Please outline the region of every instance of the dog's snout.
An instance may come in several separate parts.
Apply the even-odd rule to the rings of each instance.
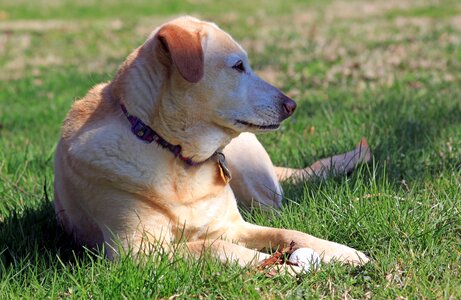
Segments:
[[[283,105],[283,109],[287,116],[287,117],[291,116],[294,112],[296,108],[296,102],[289,98],[285,96],[284,97],[283,102],[282,107]]]

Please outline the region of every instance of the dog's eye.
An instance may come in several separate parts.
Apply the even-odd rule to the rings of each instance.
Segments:
[[[245,72],[245,68],[242,61],[240,59],[232,68],[240,72]]]

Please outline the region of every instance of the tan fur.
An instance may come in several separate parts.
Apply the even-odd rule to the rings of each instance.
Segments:
[[[91,246],[105,245],[109,258],[117,254],[115,244],[120,241],[124,247],[144,252],[143,244],[158,243],[168,250],[176,243],[184,241],[189,252],[198,257],[206,247],[221,261],[236,261],[243,265],[257,262],[269,256],[259,250],[276,248],[295,241],[297,247],[309,247],[320,253],[325,261],[336,260],[354,264],[366,263],[369,259],[362,253],[346,246],[319,239],[297,231],[257,226],[244,221],[239,212],[235,196],[255,199],[259,203],[274,207],[280,207],[281,191],[276,175],[282,178],[301,172],[297,179],[304,178],[302,171],[274,168],[269,157],[253,133],[272,130],[282,121],[291,115],[295,107],[295,103],[274,87],[258,78],[249,66],[245,52],[231,37],[213,24],[188,17],[184,17],[172,21],[154,31],[144,44],[133,52],[121,67],[112,82],[95,86],[84,98],[74,103],[63,124],[61,139],[57,147],[55,159],[55,206],[57,217],[67,232],[79,242]],[[197,166],[189,166],[155,143],[148,144],[136,138],[130,130],[130,125],[120,108],[121,103],[125,104],[129,112],[143,120],[168,142],[182,147],[182,154],[201,164]],[[215,155],[215,151],[224,151],[230,169],[234,178],[230,185],[224,182]],[[353,155],[354,165],[370,158]],[[236,67],[240,62],[245,66],[243,72]]]

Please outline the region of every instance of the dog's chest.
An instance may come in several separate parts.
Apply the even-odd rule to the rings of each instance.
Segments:
[[[235,200],[231,201],[234,199],[233,194],[230,188],[226,188],[222,193],[197,201],[188,205],[183,205],[176,207],[175,213],[177,217],[175,232],[177,239],[183,235],[190,241],[193,240],[208,238],[222,238],[226,232],[226,228],[229,228],[235,218],[240,218]]]
[[[112,126],[100,127],[81,136],[74,143],[71,151],[73,155],[93,166],[95,171],[94,175],[116,183],[117,189],[123,189],[133,195],[132,201],[132,207],[138,207],[135,195],[140,195],[144,204],[148,201],[152,204],[147,206],[150,211],[143,215],[147,217],[161,212],[154,207],[160,207],[162,213],[166,214],[177,226],[186,229],[190,234],[192,239],[201,237],[208,232],[212,232],[223,226],[229,213],[239,213],[230,187],[225,183],[220,165],[218,160],[211,160],[198,166],[189,166],[177,158],[170,152],[155,144],[147,144],[132,138],[129,132],[125,134],[118,134],[123,131],[108,130],[108,128],[114,129],[118,124]],[[105,187],[110,188],[111,184]]]

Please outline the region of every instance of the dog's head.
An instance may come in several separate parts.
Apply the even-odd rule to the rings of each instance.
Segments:
[[[282,121],[292,115],[296,107],[296,103],[276,88],[260,78],[254,73],[249,64],[247,55],[240,45],[233,40],[231,36],[218,28],[215,24],[201,21],[190,17],[182,17],[168,23],[159,28],[150,39],[156,40],[156,47],[160,60],[167,70],[168,90],[172,93],[178,93],[170,98],[181,99],[191,112],[191,118],[200,118],[215,125],[238,133],[247,131],[254,132],[263,132],[277,129]],[[175,105],[183,105],[176,101]]]

